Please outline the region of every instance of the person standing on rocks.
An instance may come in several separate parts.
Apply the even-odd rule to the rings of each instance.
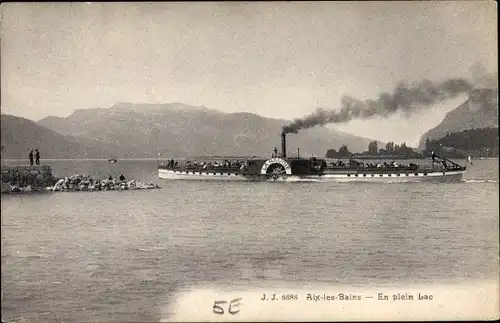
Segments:
[[[29,158],[30,166],[33,166],[33,157],[34,157],[33,153],[33,149],[31,149],[29,153]]]
[[[38,149],[36,149],[35,152],[35,161],[36,165],[40,165],[40,154]]]

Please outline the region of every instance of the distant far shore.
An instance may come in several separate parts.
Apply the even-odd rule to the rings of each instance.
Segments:
[[[72,158],[70,159],[66,158],[54,158],[50,159],[42,159],[41,163],[53,161],[109,161],[109,159],[107,158]],[[123,158],[121,159],[117,159],[117,162],[122,161],[147,160],[155,161],[158,160],[167,160],[171,158]],[[9,162],[21,162],[28,163],[28,160],[24,159],[2,159],[2,161]],[[180,158],[175,158],[178,159]]]
[[[109,158],[70,158],[72,159],[64,158],[54,158],[48,159],[46,158],[42,160],[45,161],[83,161],[81,160],[90,161],[109,161]],[[157,160],[157,158],[124,158],[120,159],[116,159],[119,161],[121,160],[123,161],[130,160],[128,161],[137,160]],[[4,161],[23,161],[28,162],[26,159],[1,159]],[[159,160],[165,159],[166,160],[168,158],[159,158]]]
[[[429,158],[424,157],[407,157],[385,156],[353,156],[354,159],[362,159],[385,160],[407,160],[425,160]],[[108,161],[108,158],[76,158],[70,159],[62,158],[60,159],[56,158],[51,159],[43,159],[41,164],[46,164],[52,161]],[[265,158],[267,157],[251,156],[247,157],[243,156],[238,157],[222,156],[199,156],[195,157],[172,157],[177,160],[192,159],[198,159],[205,158],[209,159],[224,158],[233,158],[237,159],[256,158]],[[118,159],[117,162],[124,161],[163,161],[171,159],[169,158],[165,158],[128,158]],[[5,162],[22,162],[20,163],[28,165],[28,161],[25,159],[2,159],[2,163]],[[317,156],[313,156],[317,158],[330,159],[348,160],[350,158],[348,157],[330,158]],[[475,157],[472,159],[492,160],[500,158],[498,157]],[[452,159],[462,159],[467,157],[449,157]],[[304,156],[304,158],[309,158],[312,156]],[[292,159],[295,156],[291,156]]]

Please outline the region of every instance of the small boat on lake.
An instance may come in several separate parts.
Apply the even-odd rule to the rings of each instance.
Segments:
[[[447,181],[460,180],[466,168],[444,157],[433,155],[430,165],[417,165],[416,163],[402,164],[394,162],[389,163],[371,162],[350,159],[347,164],[341,161],[329,162],[322,158],[314,158],[288,157],[286,151],[286,134],[282,132],[281,137],[282,150],[280,155],[276,152],[269,158],[244,158],[238,157],[194,158],[187,160],[170,160],[166,163],[158,164],[158,177],[164,179],[233,180],[248,181],[305,180],[376,181],[417,181],[424,180]]]

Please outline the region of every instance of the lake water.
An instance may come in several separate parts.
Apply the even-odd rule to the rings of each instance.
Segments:
[[[57,177],[80,173],[103,177],[123,173],[128,178],[158,183],[162,190],[58,193],[23,195],[1,195],[2,238],[2,315],[4,320],[21,322],[48,321],[156,321],[173,317],[169,309],[180,292],[205,285],[230,287],[331,285],[448,284],[466,284],[472,282],[497,281],[499,269],[499,211],[498,160],[475,160],[461,183],[282,183],[163,181],[156,177],[156,160],[121,160],[114,164],[103,161],[48,161]]]

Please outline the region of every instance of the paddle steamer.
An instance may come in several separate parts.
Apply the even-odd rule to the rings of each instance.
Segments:
[[[347,164],[341,161],[328,163],[324,158],[314,158],[288,157],[286,149],[286,134],[281,132],[281,154],[278,154],[276,149],[271,158],[252,158],[220,157],[215,160],[204,159],[176,160],[172,159],[165,163],[159,164],[158,169],[158,176],[163,179],[191,179],[214,180],[272,181],[287,180],[321,180],[401,181],[432,180],[441,181],[460,180],[467,167],[462,166],[444,157],[433,155],[430,165],[419,165],[412,163],[407,165],[395,163],[366,163],[352,158]]]

